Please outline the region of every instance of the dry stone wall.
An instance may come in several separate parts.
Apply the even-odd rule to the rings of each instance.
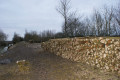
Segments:
[[[53,39],[46,42],[44,42],[41,44],[43,48],[43,49],[55,54],[74,61],[80,62],[84,62],[92,66],[95,66],[103,70],[117,72],[120,74],[120,38],[109,38],[100,37],[96,38],[71,38],[57,39]]]

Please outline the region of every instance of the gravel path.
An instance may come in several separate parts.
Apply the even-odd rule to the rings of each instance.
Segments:
[[[120,78],[113,73],[105,72],[101,71],[98,69],[94,67],[92,67],[83,63],[79,63],[70,61],[71,60],[64,59],[51,53],[45,52],[44,52],[40,46],[40,44],[34,44],[22,43],[18,43],[20,44],[16,45],[12,48],[6,52],[7,54],[0,57],[0,60],[5,59],[9,59],[13,62],[11,64],[1,65],[0,66],[0,80],[120,80]],[[29,67],[29,71],[25,72],[20,72],[17,64],[15,62],[19,60],[27,60],[25,61],[29,63],[29,65],[26,65]]]

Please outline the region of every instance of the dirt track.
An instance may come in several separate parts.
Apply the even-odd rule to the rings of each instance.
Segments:
[[[89,66],[83,63],[79,63],[70,61],[71,60],[64,59],[51,53],[45,52],[41,49],[40,44],[31,44],[19,43],[19,44],[14,46],[12,49],[8,50],[7,55],[2,56],[1,55],[0,60],[5,58],[13,60],[11,64],[1,65],[0,66],[0,80],[120,80],[114,73],[104,72],[103,72],[98,69],[94,67]],[[30,69],[27,73],[21,72],[19,72],[18,67],[16,63],[17,60],[23,60],[23,59],[30,63],[29,64]]]

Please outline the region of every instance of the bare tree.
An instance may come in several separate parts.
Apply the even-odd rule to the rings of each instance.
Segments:
[[[114,10],[114,25],[113,26],[117,36],[120,35],[120,2],[119,0],[118,6],[115,8],[114,8],[113,12]]]
[[[102,28],[103,24],[103,20],[100,12],[96,10],[95,11],[93,15],[94,23],[96,30],[97,33],[96,34],[97,36],[101,36]]]
[[[60,4],[57,8],[57,11],[63,16],[64,20],[63,33],[64,31],[65,36],[67,36],[67,21],[69,16],[70,6],[70,0],[60,0]]]
[[[104,18],[105,26],[106,30],[105,28],[106,32],[106,35],[110,36],[111,32],[112,23],[113,15],[114,15],[113,12],[113,8],[109,9],[106,7],[104,9]]]
[[[77,35],[78,29],[78,28],[80,25],[80,19],[81,18],[77,17],[76,12],[72,12],[74,13],[70,14],[69,18],[68,16],[67,25],[67,34],[69,37],[73,37]]]
[[[85,36],[87,36],[91,35],[91,32],[93,32],[91,25],[91,23],[94,21],[91,21],[88,17],[86,18],[85,18],[83,22],[84,24],[85,30],[84,28],[85,31],[84,32]]]
[[[115,9],[113,10],[115,10],[114,17],[119,27],[119,32],[120,30],[120,3],[119,1],[118,7]]]
[[[23,39],[20,35],[19,37],[19,34],[15,33],[14,34],[12,41],[14,44],[19,42],[22,41],[23,41]]]
[[[7,39],[7,35],[1,30],[0,31],[0,41],[5,41]]]
[[[39,34],[40,40],[41,42],[46,41],[50,39],[56,38],[55,37],[55,32],[50,30],[46,30],[44,31]]]

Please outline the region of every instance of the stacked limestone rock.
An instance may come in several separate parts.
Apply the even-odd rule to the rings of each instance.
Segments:
[[[81,62],[86,62],[86,63],[91,65],[94,66],[99,67],[101,69],[109,71],[114,71],[119,72],[120,70],[120,38],[112,39],[114,38],[109,39],[111,38],[104,38],[101,37],[97,38],[72,38],[56,39],[50,40],[46,42],[42,43],[42,48],[43,46],[44,50],[50,51],[51,53],[55,53],[55,54],[63,57],[64,58],[70,59],[74,61]]]

